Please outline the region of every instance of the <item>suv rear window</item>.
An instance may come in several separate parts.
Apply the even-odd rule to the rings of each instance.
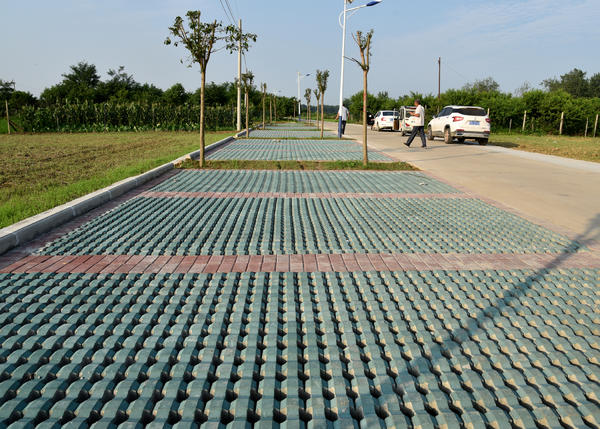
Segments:
[[[485,110],[481,108],[468,107],[466,108],[457,108],[453,109],[453,113],[458,113],[463,115],[472,116],[486,116],[487,114],[486,110]]]

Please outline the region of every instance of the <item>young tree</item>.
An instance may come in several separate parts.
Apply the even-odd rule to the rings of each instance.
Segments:
[[[373,30],[370,30],[367,34],[363,34],[361,31],[357,31],[356,36],[353,37],[359,48],[361,57],[360,61],[356,59],[351,59],[359,65],[363,71],[363,110],[362,114],[363,118],[363,163],[366,167],[368,163],[367,134],[367,105],[368,83],[368,73],[370,69],[371,45]]]
[[[246,125],[246,137],[249,137],[249,93],[253,86],[254,76],[252,72],[247,71],[241,75],[241,80],[239,83],[245,95],[244,102],[245,102],[246,120],[245,119]]]
[[[205,127],[205,98],[206,74],[207,66],[212,54],[221,50],[225,49],[230,53],[237,49],[241,42],[242,51],[247,51],[251,42],[256,41],[256,35],[248,33],[241,33],[239,29],[233,25],[225,26],[220,21],[201,22],[201,11],[188,11],[186,15],[187,19],[187,26],[182,17],[177,16],[173,24],[169,29],[170,35],[164,42],[167,46],[172,43],[176,46],[182,45],[189,52],[188,67],[192,67],[195,62],[200,66],[201,76],[200,111],[200,167],[204,167]],[[174,41],[170,40],[172,35]]]
[[[328,70],[320,71],[322,70],[317,70],[316,75],[317,83],[319,91],[321,98],[320,102],[321,106],[321,139],[323,139],[324,121],[324,96],[327,88],[329,75],[330,74]]]
[[[317,125],[319,122],[319,108],[320,96],[320,92],[318,88],[317,88],[313,90],[313,92],[317,101],[316,108],[316,119]]]
[[[267,88],[267,84],[262,82],[261,86],[262,92],[262,110],[263,116],[262,114],[263,119],[262,123],[262,127],[263,131],[265,129],[266,117],[266,99],[267,93],[266,95]]]
[[[306,88],[305,93],[305,97],[307,104],[307,120],[310,124],[310,104],[312,96],[312,91],[310,88]]]

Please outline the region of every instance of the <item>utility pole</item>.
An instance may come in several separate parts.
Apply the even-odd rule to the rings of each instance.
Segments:
[[[7,126],[8,133],[10,136],[11,132],[11,126],[9,113],[8,102],[9,101],[5,100]]]
[[[439,57],[438,60],[438,114],[441,108],[441,57]]]
[[[301,119],[301,98],[300,91],[300,72],[297,72],[297,83],[298,101],[298,120],[300,123]]]
[[[240,35],[238,47],[238,74],[237,97],[237,132],[241,131],[242,124],[241,103],[242,92],[241,88],[242,52],[242,21],[240,18],[239,23],[239,33]]]
[[[559,131],[559,135],[562,135],[563,131],[564,117],[564,112],[562,112],[561,115]]]

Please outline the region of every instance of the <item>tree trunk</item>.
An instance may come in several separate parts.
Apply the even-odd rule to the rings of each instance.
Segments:
[[[367,76],[368,72],[364,69],[363,74],[364,85],[363,98],[363,156],[363,162],[364,166],[368,166],[368,160],[367,137],[367,80]]]
[[[324,135],[324,93],[322,93],[321,96],[321,139],[323,139]]]
[[[204,125],[205,117],[205,84],[206,74],[205,70],[201,70],[201,83],[200,106],[200,145],[199,164],[200,168],[203,168],[205,163],[205,123]]]
[[[249,98],[248,96],[248,92],[246,89],[245,95],[245,99],[246,119],[246,138],[250,137],[249,136],[249,109],[248,102]]]

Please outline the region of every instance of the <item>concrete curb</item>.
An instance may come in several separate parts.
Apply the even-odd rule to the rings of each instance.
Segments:
[[[124,194],[141,185],[160,176],[174,168],[176,164],[187,158],[197,159],[199,155],[199,149],[168,163],[162,165],[142,174],[128,178],[59,206],[11,225],[0,230],[0,255],[35,238],[40,235]],[[205,153],[209,153],[229,143],[244,132],[231,136],[205,147]]]

